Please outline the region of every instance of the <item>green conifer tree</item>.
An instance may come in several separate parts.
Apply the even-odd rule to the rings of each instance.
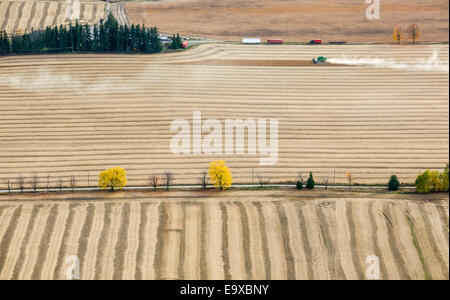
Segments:
[[[306,187],[309,189],[314,189],[315,185],[315,182],[313,177],[313,173],[311,172],[310,171],[309,177],[307,181],[307,183]]]

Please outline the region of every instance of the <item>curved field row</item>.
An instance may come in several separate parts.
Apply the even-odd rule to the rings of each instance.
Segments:
[[[317,182],[346,182],[345,173],[352,172],[356,183],[384,184],[391,174],[397,174],[402,182],[413,183],[418,172],[428,169],[442,169],[449,158],[448,72],[432,68],[448,64],[448,46],[393,47],[388,45],[368,46],[280,46],[203,45],[187,52],[147,56],[137,55],[77,55],[0,58],[0,142],[0,184],[21,174],[27,178],[36,172],[42,179],[49,175],[53,178],[76,176],[81,186],[87,184],[88,171],[92,180],[100,170],[119,165],[128,171],[129,185],[147,185],[149,175],[173,171],[176,185],[197,183],[200,174],[213,159],[225,159],[231,168],[235,183],[252,183],[260,174],[272,182],[295,181],[298,173],[315,172]],[[169,144],[175,133],[170,130],[171,121],[182,118],[191,123],[193,111],[201,111],[203,119],[218,119],[223,126],[225,119],[278,119],[278,158],[274,166],[261,166],[259,159],[268,155],[199,155],[195,154],[173,155]],[[321,53],[331,58],[379,58],[410,66],[405,69],[378,68],[369,66],[333,66],[317,68],[313,66],[236,66],[198,64],[207,61],[278,60],[303,61]],[[434,58],[428,71],[413,69],[430,58]]]
[[[125,5],[125,3],[111,3],[110,6],[110,10],[109,10],[112,14],[117,20],[120,25],[125,25],[130,26],[131,24],[128,17]]]
[[[68,3],[64,1],[36,1],[32,0],[18,1],[8,1],[2,0],[0,3],[0,30],[4,30],[10,33],[23,33],[32,29],[41,29],[48,26],[61,25],[67,25],[71,22],[74,23],[77,19],[82,24],[95,24],[99,22],[101,18],[105,18],[105,2],[92,0],[93,1],[79,1],[72,3]]]
[[[418,196],[399,196],[394,200],[368,194],[348,193],[338,199],[316,194],[312,200],[305,200],[305,194],[291,191],[250,192],[235,191],[223,194],[190,192],[176,192],[168,194],[120,193],[113,199],[105,194],[84,194],[76,199],[69,195],[34,196],[32,201],[23,195],[5,196],[0,199],[0,279],[67,279],[68,257],[76,256],[80,263],[80,279],[231,279],[235,280],[294,279],[366,279],[367,257],[375,255],[379,258],[379,279],[448,279],[448,194],[428,203],[419,201]]]

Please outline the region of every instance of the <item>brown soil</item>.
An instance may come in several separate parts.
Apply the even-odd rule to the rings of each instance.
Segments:
[[[378,41],[387,42],[392,42],[392,28],[398,23],[405,28],[412,23],[419,23],[423,29],[422,41],[448,41],[449,4],[447,0],[438,0],[425,2],[420,0],[409,0],[405,1],[387,0],[381,1],[381,14],[379,20],[368,20],[364,14],[368,6],[365,1],[343,0],[332,1],[322,0],[288,0],[282,1],[270,0],[266,1],[250,0],[245,1],[237,0],[220,1],[216,0],[184,0],[179,1],[142,3],[127,3],[127,12],[132,23],[137,24],[145,23],[150,26],[158,26],[162,32],[171,33],[179,32],[184,35],[214,38],[222,40],[238,41],[245,37],[282,38],[288,41],[307,41],[318,38],[329,41],[368,42]]]
[[[275,191],[179,191],[167,193],[142,192],[43,194],[0,195],[0,279],[66,279],[67,257],[75,254],[80,262],[80,279],[237,279],[366,279],[367,257],[374,254],[380,258],[380,279],[449,279],[448,208],[448,194],[423,195],[392,193],[377,191],[368,192],[324,190],[308,191],[285,190]]]
[[[26,185],[35,172],[40,178],[39,187],[46,187],[46,175],[50,176],[50,186],[55,187],[61,177],[67,186],[69,177],[75,176],[78,186],[95,185],[99,171],[119,165],[127,170],[130,185],[148,185],[149,174],[162,174],[168,170],[175,174],[175,184],[194,184],[199,182],[199,176],[212,160],[224,159],[232,171],[235,184],[257,182],[257,176],[270,177],[271,182],[296,181],[300,171],[305,176],[312,170],[319,184],[325,181],[343,183],[347,172],[352,173],[357,184],[386,184],[391,174],[396,174],[401,182],[413,183],[419,172],[428,169],[442,169],[449,158],[448,72],[407,70],[368,67],[329,67],[308,65],[312,57],[320,55],[331,58],[375,58],[415,64],[419,61],[426,61],[436,52],[442,62],[448,61],[448,45],[397,46],[377,45],[324,46],[319,49],[312,46],[288,45],[274,47],[265,45],[203,45],[187,52],[153,55],[73,55],[15,56],[0,58],[0,189],[5,189],[7,180],[12,180],[15,188],[17,176],[24,175]],[[272,166],[261,166],[258,159],[267,155],[236,155],[176,155],[171,152],[170,144],[175,132],[170,131],[171,121],[181,118],[192,123],[192,111],[201,111],[203,120],[278,118],[279,146],[277,163]],[[291,67],[279,67],[282,63]]]
[[[322,67],[339,66],[346,66],[344,65],[337,65],[331,63],[315,64],[311,61],[305,60],[242,60],[220,59],[206,59],[208,60],[203,60],[191,62],[177,62],[173,64],[203,65],[210,66],[263,66],[286,67],[314,66]]]

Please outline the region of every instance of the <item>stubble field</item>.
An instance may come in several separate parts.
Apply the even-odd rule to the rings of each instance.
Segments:
[[[63,0],[54,0],[42,1],[38,0],[12,1],[2,0],[0,3],[0,30],[4,30],[9,33],[23,33],[32,29],[42,29],[48,26],[74,24],[76,19],[82,24],[95,24],[99,22],[101,18],[105,18],[105,2],[93,0],[82,0],[75,3],[68,3]]]
[[[448,195],[442,194],[429,196],[332,191],[300,192],[285,190],[280,191],[228,191],[223,193],[186,191],[166,193],[106,193],[0,196],[0,279],[67,279],[66,273],[73,261],[66,261],[67,257],[77,256],[80,263],[80,279],[347,279],[366,279],[366,270],[369,266],[367,257],[379,256],[380,279],[449,279]]]
[[[99,171],[115,166],[121,166],[128,170],[129,185],[149,185],[149,175],[172,171],[175,175],[175,184],[195,184],[210,161],[224,158],[232,170],[235,183],[256,183],[258,174],[272,182],[296,181],[298,172],[314,172],[317,182],[346,183],[346,172],[352,173],[357,184],[385,184],[391,174],[397,174],[402,182],[413,183],[418,172],[428,169],[442,169],[449,158],[448,46],[397,47],[393,46],[274,46],[204,45],[187,52],[148,56],[134,55],[67,55],[0,57],[0,186],[6,187],[6,182],[22,174],[27,180],[35,173],[42,179],[41,187],[45,187],[45,177],[50,176],[51,186],[59,178],[77,177],[78,185],[86,186],[89,172],[90,184],[94,185]],[[201,111],[203,120],[214,118],[223,123],[225,119],[278,119],[278,162],[272,166],[261,166],[258,159],[267,155],[197,155],[193,154],[173,155],[169,144],[176,132],[170,131],[171,122],[178,118],[186,119],[192,125],[192,111]],[[390,67],[336,65],[314,66],[308,61],[317,54],[337,59],[344,57],[353,58],[380,59]],[[427,62],[434,54],[444,67]]]
[[[277,38],[282,38],[288,41],[308,41],[312,39],[323,39],[327,41],[368,42],[392,42],[392,28],[399,23],[405,30],[410,23],[419,23],[423,30],[422,41],[448,41],[449,2],[445,0],[422,1],[418,0],[380,0],[380,20],[367,20],[366,11],[369,5],[363,0],[336,0],[332,1],[322,0],[267,0],[263,1],[253,0],[242,1],[238,0],[178,0],[174,1],[143,2],[127,3],[126,8],[131,22],[137,24],[145,23],[150,26],[158,26],[162,32],[170,33],[179,32],[183,35],[214,38],[222,40],[233,41],[240,40],[244,37]]]

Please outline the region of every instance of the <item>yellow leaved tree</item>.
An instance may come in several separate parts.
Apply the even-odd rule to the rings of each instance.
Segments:
[[[127,180],[126,178],[127,174],[125,170],[123,168],[119,167],[113,167],[115,168],[108,169],[104,171],[100,172],[99,187],[104,190],[111,189],[109,190],[114,191],[116,189],[121,189],[127,185]]]
[[[434,192],[444,192],[448,193],[449,189],[449,165],[447,165],[444,172],[432,171],[428,170],[419,175],[416,180],[416,189],[418,193],[424,194]]]
[[[402,28],[398,25],[394,27],[393,34],[393,40],[400,44],[403,39],[403,33]]]
[[[431,171],[430,174],[429,179],[429,183],[430,191],[433,192],[438,192],[442,190],[441,184],[440,175],[439,171]]]
[[[232,179],[231,172],[227,166],[226,166],[224,161],[220,160],[212,162],[211,161],[209,168],[209,175],[213,184],[221,190],[224,190],[232,186]]]

